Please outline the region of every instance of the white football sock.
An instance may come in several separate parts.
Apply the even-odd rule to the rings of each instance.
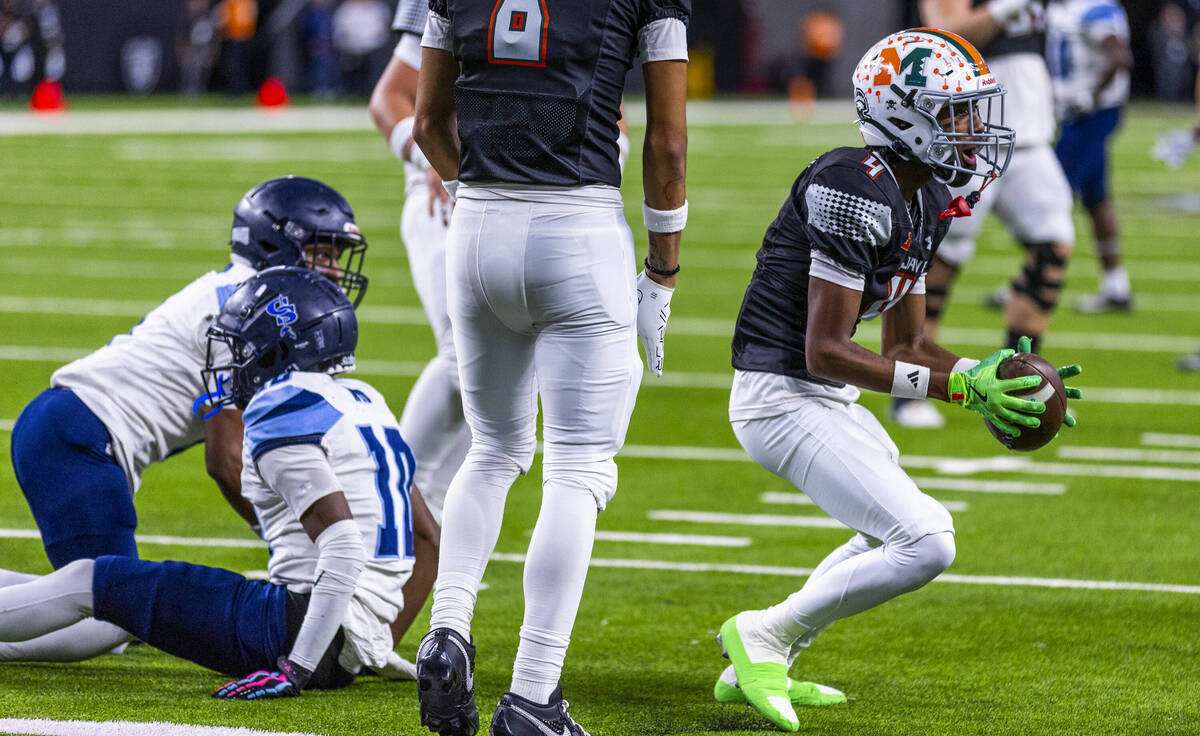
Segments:
[[[63,628],[91,616],[93,603],[92,580],[94,560],[77,560],[54,572],[25,583],[5,587],[0,598],[0,641],[13,642],[25,641]]]
[[[412,450],[418,465],[414,480],[436,521],[441,524],[445,497],[450,483],[464,460],[470,445],[471,435],[465,421],[458,386],[451,374],[457,372],[456,364],[439,355],[426,365],[413,387],[406,402],[399,424],[400,431]]]
[[[513,670],[512,691],[537,703],[545,703],[559,680],[571,633],[583,591],[594,541],[597,513],[596,496],[588,485],[592,478],[587,472],[568,469],[557,470],[544,466],[545,477],[541,507],[527,554],[523,578],[525,601],[524,617]]]
[[[1117,299],[1124,299],[1128,298],[1131,292],[1131,284],[1127,270],[1122,265],[1115,268],[1104,272],[1101,279],[1101,292],[1107,296]]]
[[[126,644],[136,638],[114,624],[91,618],[87,618],[55,631],[25,641],[11,642],[0,642],[0,661],[69,662],[78,662],[109,653],[118,654],[123,652]]]
[[[515,463],[500,453],[485,446],[472,447],[447,493],[441,536],[438,574],[433,595],[430,628],[450,628],[469,640],[471,620],[479,586],[489,558],[494,549],[503,517],[506,494],[521,471]]]
[[[947,568],[953,560],[955,550],[952,532],[938,532],[909,543],[888,543],[845,559],[833,565],[819,577],[810,579],[801,590],[791,595],[785,603],[792,620],[789,626],[776,609],[772,623],[795,634],[791,641],[799,638],[808,630],[824,628],[834,621],[864,611],[901,594],[920,588]]]

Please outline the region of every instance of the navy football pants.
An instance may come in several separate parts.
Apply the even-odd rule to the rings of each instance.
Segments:
[[[46,553],[52,565],[57,569],[76,559],[94,558],[107,554],[138,557],[134,533],[137,523],[132,494],[125,472],[108,451],[109,435],[104,425],[71,390],[62,388],[51,388],[42,392],[22,411],[15,424],[11,438],[11,454],[16,478],[25,496],[41,534]]]

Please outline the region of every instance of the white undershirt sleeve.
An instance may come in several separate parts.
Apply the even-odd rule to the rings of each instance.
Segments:
[[[323,449],[318,444],[294,444],[272,449],[260,456],[256,464],[259,472],[265,483],[282,497],[298,518],[314,503],[322,497],[341,490],[341,484],[336,477]]]
[[[854,290],[865,291],[865,279],[863,275],[838,263],[819,249],[811,249],[809,275]]]
[[[685,24],[677,18],[664,18],[649,23],[639,31],[639,54],[643,63],[662,61],[688,61],[687,33]]]
[[[412,33],[403,33],[394,50],[393,56],[414,69],[419,70],[420,68],[422,55],[422,38]]]
[[[421,43],[422,46],[452,52],[453,50],[449,19],[430,11]]]

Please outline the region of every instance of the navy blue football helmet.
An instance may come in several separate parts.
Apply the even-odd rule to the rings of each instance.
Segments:
[[[216,411],[231,403],[244,410],[255,393],[275,377],[290,371],[308,371],[334,374],[353,370],[358,334],[355,310],[341,289],[319,273],[299,267],[274,267],[262,271],[245,281],[227,300],[209,327],[206,367],[202,372],[206,393],[205,402]],[[216,346],[221,343],[229,348],[229,363],[214,365],[222,352]]]
[[[275,266],[308,266],[337,283],[356,307],[365,295],[368,280],[361,272],[367,243],[354,221],[354,214],[348,202],[334,189],[316,180],[290,175],[265,181],[246,193],[235,207],[230,244],[234,253],[248,260],[254,268],[260,270]]]

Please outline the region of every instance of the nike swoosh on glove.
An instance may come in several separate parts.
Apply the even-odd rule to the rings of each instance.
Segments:
[[[664,356],[665,329],[670,313],[670,303],[674,290],[663,286],[650,279],[644,270],[638,275],[636,283],[638,302],[636,328],[644,349],[647,367],[657,377],[662,377]]]

